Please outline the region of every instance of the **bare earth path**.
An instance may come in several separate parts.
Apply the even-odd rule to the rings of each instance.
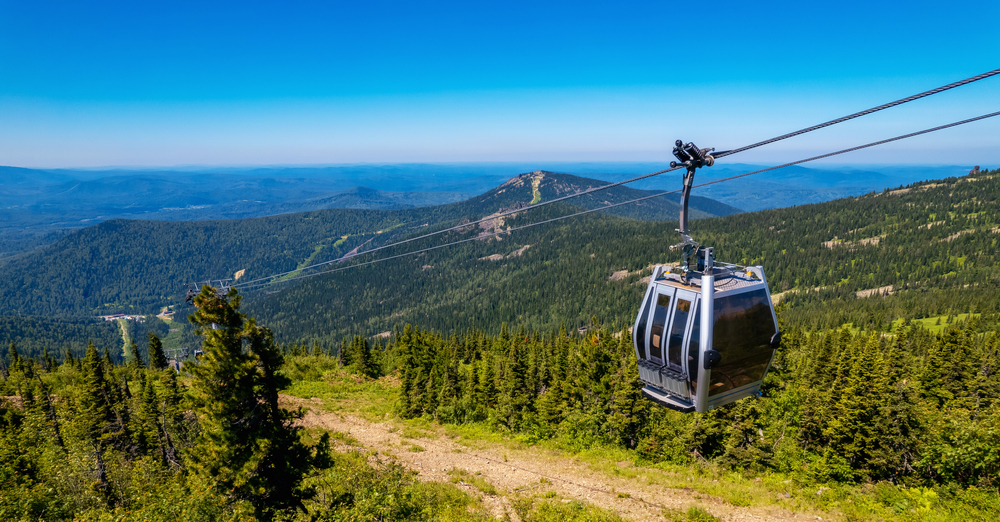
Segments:
[[[797,514],[776,506],[760,507],[738,507],[688,489],[667,487],[648,483],[647,477],[657,474],[656,469],[641,469],[633,478],[612,476],[590,469],[585,463],[541,449],[473,448],[457,443],[447,437],[405,437],[391,421],[376,423],[354,416],[322,411],[322,403],[319,399],[307,400],[282,395],[282,400],[290,406],[301,406],[307,409],[302,425],[348,434],[367,449],[392,456],[400,463],[417,472],[420,479],[426,481],[450,482],[448,471],[458,468],[480,475],[497,489],[502,495],[483,495],[484,504],[497,516],[509,515],[513,521],[517,519],[505,495],[545,493],[550,491],[562,498],[579,500],[612,511],[629,520],[644,521],[664,520],[663,513],[664,508],[685,510],[694,505],[699,505],[726,521],[766,521],[817,520],[815,515]],[[475,494],[477,490],[471,485],[459,484]]]

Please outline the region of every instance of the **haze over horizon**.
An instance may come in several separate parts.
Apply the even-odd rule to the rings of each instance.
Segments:
[[[418,163],[669,162],[671,144],[678,138],[724,150],[807,126],[997,68],[1000,45],[970,25],[942,31],[941,9],[930,3],[848,2],[832,7],[783,2],[766,7],[726,1],[707,11],[642,2],[615,6],[556,2],[505,4],[499,7],[443,2],[410,6],[378,1],[355,5],[311,3],[292,5],[177,3],[165,8],[114,1],[98,5],[21,3],[0,1],[0,164],[36,168],[318,165]],[[996,111],[1000,80],[995,78],[730,158],[741,163],[774,163],[796,159]],[[841,157],[840,164],[1000,164],[1000,121],[989,120]],[[962,0],[949,6],[949,12],[977,11],[979,20],[997,19],[1000,5]]]

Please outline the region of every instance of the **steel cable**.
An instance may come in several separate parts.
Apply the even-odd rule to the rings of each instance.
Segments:
[[[683,165],[643,175],[625,180],[596,187],[518,209],[509,210],[474,221],[457,225],[452,227],[407,239],[401,240],[357,253],[352,256],[322,262],[296,269],[251,280],[234,286],[245,287],[260,282],[347,260],[351,258],[456,230],[551,204],[609,189],[684,168]],[[1000,68],[969,78],[843,117],[750,145],[712,155],[717,159],[803,134],[926,97],[1000,74]]]
[[[368,261],[330,270],[300,275],[280,281],[285,282],[356,268],[394,259],[415,255],[451,246],[501,235],[524,229],[567,219],[664,196],[683,191],[681,189],[657,193],[628,201],[611,204],[601,207],[582,211],[537,222],[447,243],[383,258]],[[983,115],[895,137],[783,164],[695,185],[691,188],[702,187],[783,168],[843,154],[909,138],[985,119],[1000,116],[1000,111]],[[259,281],[253,284],[233,285],[241,288],[248,289],[265,286],[272,283]],[[472,227],[472,222],[461,227]]]
[[[793,137],[883,110],[942,92],[1000,74],[1000,68],[940,87],[862,111],[817,125],[743,147],[718,153],[713,155],[716,159]]]

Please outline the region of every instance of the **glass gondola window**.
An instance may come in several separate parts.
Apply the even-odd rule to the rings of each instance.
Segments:
[[[685,330],[690,313],[691,301],[679,298],[676,301],[676,306],[671,327],[668,348],[668,360],[670,364],[678,370],[682,370],[682,357],[683,341]]]
[[[697,388],[698,368],[700,340],[700,317],[701,311],[699,305],[696,310],[691,329],[690,339],[688,349],[688,374],[690,382],[692,396],[694,396]]]
[[[666,319],[669,309],[671,295],[663,294],[659,294],[657,297],[656,307],[652,318],[650,354],[651,358],[655,359],[662,363],[662,344],[663,336],[666,325]]]
[[[738,388],[762,379],[773,354],[770,341],[776,331],[769,301],[765,289],[743,293],[716,299],[715,306],[713,337],[713,348],[721,354],[721,362],[711,370],[710,396],[729,390]]]

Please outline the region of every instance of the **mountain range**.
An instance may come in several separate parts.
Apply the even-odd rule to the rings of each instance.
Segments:
[[[53,170],[0,167],[0,259],[53,242],[75,230],[111,219],[134,219],[179,221],[247,218],[334,208],[403,209],[440,205],[465,200],[503,183],[514,172],[536,169],[518,164],[405,164],[302,167]],[[695,193],[747,211],[826,201],[924,180],[965,174],[971,167],[862,167],[842,166],[818,168],[793,167],[698,189]],[[660,163],[565,163],[548,169],[616,182],[664,168]],[[759,165],[721,164],[698,173],[698,183],[760,169]],[[680,173],[671,173],[630,184],[632,188],[661,191],[680,187]]]
[[[520,175],[483,194],[460,202],[435,206],[390,210],[354,209],[327,209],[262,217],[199,221],[169,221],[113,219],[70,233],[53,243],[7,259],[0,267],[11,275],[0,282],[0,315],[91,316],[123,312],[148,313],[181,300],[187,282],[231,276],[241,270],[248,279],[296,270],[313,263],[334,261],[359,248],[371,248],[401,237],[467,221],[474,221],[506,209],[511,209],[604,185],[603,181],[549,172],[537,171]],[[626,187],[617,187],[572,200],[576,206],[552,205],[552,212],[566,212],[636,199],[653,193]],[[611,210],[619,215],[646,220],[673,219],[678,213],[677,194]],[[694,219],[740,213],[739,209],[706,198],[692,197],[691,214]],[[350,193],[356,200],[381,197],[377,191],[357,190]]]

